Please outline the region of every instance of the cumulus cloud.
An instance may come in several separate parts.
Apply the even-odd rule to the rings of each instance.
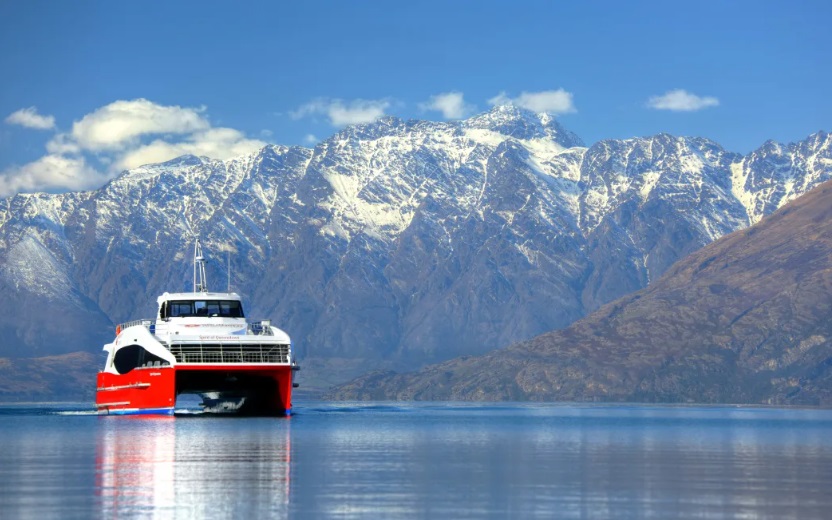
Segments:
[[[108,150],[121,149],[135,142],[139,137],[154,134],[187,134],[208,129],[211,125],[202,114],[206,107],[194,108],[160,105],[144,99],[119,100],[94,111],[73,124],[71,138],[86,150]]]
[[[719,100],[715,97],[706,96],[701,97],[681,89],[676,89],[667,92],[660,96],[651,96],[646,104],[650,108],[659,110],[682,111],[695,111],[710,107],[719,105]]]
[[[317,144],[320,140],[313,134],[307,134],[304,138],[305,143],[310,145]]]
[[[49,154],[35,161],[20,167],[11,167],[0,174],[0,196],[9,196],[19,192],[83,190],[98,187],[110,178],[91,167],[80,157],[71,157]]]
[[[338,127],[354,124],[369,123],[385,115],[385,111],[391,106],[390,100],[368,100],[358,99],[348,102],[338,99],[318,98],[307,103],[295,110],[289,112],[290,117],[295,120],[310,116],[319,115],[326,116],[332,125]]]
[[[466,104],[462,92],[453,91],[451,92],[443,93],[433,96],[426,102],[419,104],[419,108],[424,111],[440,111],[445,119],[459,119],[464,117],[473,112],[476,108],[472,105]]]
[[[189,136],[183,141],[173,143],[158,139],[148,144],[139,146],[119,156],[111,169],[118,170],[129,169],[147,164],[164,162],[177,157],[188,154],[222,160],[254,152],[269,144],[256,139],[248,139],[239,131],[229,128],[212,128],[205,131],[195,133]]]
[[[144,99],[118,101],[99,108],[75,121],[70,132],[57,133],[46,145],[47,154],[35,161],[25,165],[12,167],[0,173],[0,197],[23,191],[48,191],[52,192],[93,188],[99,186],[123,170],[151,163],[163,162],[185,154],[190,154],[222,160],[253,152],[268,144],[264,141],[249,138],[237,129],[211,126],[204,107],[195,108],[160,105]]]
[[[69,134],[59,133],[54,136],[46,145],[47,151],[51,154],[80,154],[82,149],[77,142],[75,142]]]
[[[43,130],[49,130],[55,128],[55,116],[38,114],[36,106],[30,107],[18,110],[5,118],[5,123],[23,126],[29,128]]]
[[[489,104],[494,105],[503,105],[508,104],[527,109],[536,112],[543,112],[556,115],[559,114],[572,113],[577,111],[573,102],[573,94],[562,89],[534,92],[522,92],[517,98],[510,98],[505,92],[501,92],[496,96],[488,100]]]

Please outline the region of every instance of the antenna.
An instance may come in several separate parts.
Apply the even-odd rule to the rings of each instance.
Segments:
[[[197,238],[195,243],[194,258],[194,275],[193,292],[208,292],[207,281],[205,270],[205,260],[203,254],[200,240]]]

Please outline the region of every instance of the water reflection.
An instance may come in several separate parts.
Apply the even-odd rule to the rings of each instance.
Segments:
[[[290,420],[266,419],[237,420],[212,417],[185,418],[181,417],[102,417],[99,424],[96,454],[96,496],[100,509],[98,516],[105,518],[141,516],[195,518],[203,517],[224,518],[269,515],[285,516],[289,505],[291,446]]]
[[[487,518],[829,518],[832,498],[832,410],[806,410],[564,405],[319,405],[297,406],[298,415],[290,419],[194,417],[156,418],[65,416],[31,410],[0,412],[0,517],[4,518],[272,518],[410,518],[414,517]]]
[[[291,510],[299,517],[389,518],[417,516],[465,517],[570,518],[825,518],[832,505],[832,449],[830,412],[816,410],[822,420],[801,418],[801,411],[769,411],[762,416],[727,410],[620,407],[545,407],[428,409],[417,406],[398,413],[366,411],[327,417],[304,417],[304,435],[295,440],[296,454],[303,460],[294,468]],[[316,447],[314,463],[304,460],[308,444]]]

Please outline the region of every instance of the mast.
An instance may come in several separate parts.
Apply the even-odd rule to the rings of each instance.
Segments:
[[[194,258],[194,273],[193,292],[208,292],[207,281],[205,270],[205,262],[200,241],[198,237],[195,243]]]

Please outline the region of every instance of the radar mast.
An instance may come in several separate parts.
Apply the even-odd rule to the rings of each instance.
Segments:
[[[193,292],[201,292],[205,293],[208,292],[207,280],[205,270],[205,260],[203,254],[200,240],[197,238],[194,251],[194,275]]]

